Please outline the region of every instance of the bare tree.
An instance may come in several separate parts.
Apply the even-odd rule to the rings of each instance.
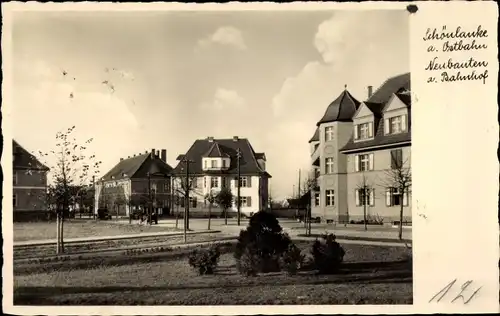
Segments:
[[[174,194],[184,201],[184,205],[186,209],[184,216],[185,224],[185,228],[189,231],[189,215],[188,206],[191,201],[190,200],[194,197],[196,198],[200,196],[203,196],[198,189],[198,178],[196,175],[190,174],[186,177],[186,175],[180,174],[174,180]],[[180,205],[182,203],[179,201]]]
[[[411,168],[409,165],[408,160],[402,161],[401,156],[393,155],[391,153],[391,168],[384,171],[384,178],[382,183],[386,189],[386,195],[392,198],[395,194],[399,198],[398,203],[400,207],[399,218],[399,229],[398,236],[401,241],[402,238],[402,234],[404,214],[405,199],[408,200],[411,192],[412,179],[411,172]]]
[[[212,229],[211,228],[211,212],[213,204],[215,201],[215,196],[211,193],[213,192],[210,192],[205,195],[205,199],[209,204],[208,221],[208,230]]]
[[[367,209],[368,205],[372,205],[371,199],[374,199],[374,188],[372,184],[367,180],[365,175],[363,173],[362,178],[356,187],[356,205],[363,205],[363,220],[365,232],[367,229],[367,220],[368,222],[367,213]]]
[[[75,197],[80,195],[88,184],[91,177],[98,174],[101,161],[97,161],[94,154],[90,155],[86,154],[88,150],[88,145],[92,142],[93,138],[86,140],[82,145],[73,135],[75,125],[65,131],[56,133],[56,148],[47,153],[40,151],[38,153],[41,159],[50,160],[55,161],[54,166],[50,168],[53,179],[53,183],[49,190],[50,200],[55,204],[57,223],[57,253],[64,253],[64,219],[69,213],[70,207]]]

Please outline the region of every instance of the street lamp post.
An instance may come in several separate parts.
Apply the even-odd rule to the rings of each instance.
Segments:
[[[237,154],[237,225],[240,226],[241,210],[241,199],[240,195],[241,177],[240,162],[241,156],[241,152],[239,148],[238,147]]]

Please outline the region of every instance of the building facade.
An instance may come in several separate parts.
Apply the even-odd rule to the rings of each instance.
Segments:
[[[238,167],[239,165],[240,181],[241,213],[247,215],[266,209],[268,202],[268,185],[270,176],[266,171],[266,158],[264,153],[256,153],[247,139],[236,137],[229,139],[215,139],[210,137],[196,140],[186,153],[178,157],[179,163],[174,170],[173,190],[179,194],[179,207],[183,209],[185,201],[183,197],[188,189],[189,193],[190,213],[200,212],[204,214],[208,213],[209,202],[204,198],[209,194],[214,196],[223,188],[229,188],[235,198],[230,211],[237,211],[236,201],[238,186]],[[215,213],[220,212],[220,208],[215,204],[211,210]],[[187,174],[189,179],[189,186],[185,186]],[[189,160],[189,169],[186,167]]]
[[[47,192],[47,174],[50,169],[43,164],[33,155],[26,150],[17,142],[13,139],[13,213],[13,217],[15,221],[22,220],[29,220],[46,218],[48,209]]]
[[[312,172],[317,182],[311,191],[311,211],[313,217],[319,217],[324,221],[333,221],[341,223],[357,222],[363,220],[367,215],[367,220],[379,222],[398,222],[402,205],[404,221],[411,221],[411,123],[410,73],[389,78],[373,93],[372,87],[368,87],[368,98],[363,103],[357,100],[346,89],[328,107],[323,117],[317,124],[316,130],[310,141]]]
[[[95,212],[100,208],[105,208],[109,210],[112,216],[124,217],[129,216],[131,211],[143,211],[150,207],[160,215],[166,215],[170,212],[172,202],[171,173],[173,168],[167,164],[167,152],[164,148],[160,151],[153,149],[149,152],[146,152],[120,159],[119,163],[114,167],[95,183]]]

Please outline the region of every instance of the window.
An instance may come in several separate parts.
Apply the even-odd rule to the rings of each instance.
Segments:
[[[240,197],[240,206],[242,207],[246,207],[247,205],[247,197]]]
[[[332,174],[334,172],[333,163],[334,165],[333,158],[330,157],[325,159],[325,165],[326,169],[325,173],[328,174]]]
[[[367,122],[369,123],[364,123],[356,125],[355,124],[354,133],[354,139],[356,140],[360,140],[369,139],[373,137],[373,123],[371,122]]]
[[[373,154],[363,154],[359,155],[355,155],[355,171],[357,172],[364,171],[373,170]]]
[[[197,188],[197,178],[190,178],[188,184],[189,182],[189,188]]]
[[[17,185],[18,183],[18,175],[17,171],[14,171],[13,178],[13,185]]]
[[[320,206],[320,194],[319,192],[315,192],[315,206]]]
[[[326,196],[325,205],[328,206],[333,206],[335,201],[334,200],[334,190],[326,190],[326,193],[325,198]]]
[[[219,178],[217,177],[211,177],[211,186],[209,187],[214,188],[218,188],[219,186]]]
[[[216,160],[211,160],[211,168],[217,168],[218,166],[218,161]]]
[[[386,195],[386,206],[399,206],[403,205],[404,206],[408,206],[408,192],[404,192],[404,194],[402,194],[402,190],[399,188],[391,187],[393,188],[387,188]]]
[[[204,160],[204,169],[208,169],[208,161],[206,160]]]
[[[392,169],[396,169],[401,168],[403,164],[402,149],[394,149],[396,150],[391,150],[391,167]]]
[[[164,191],[166,192],[170,191],[170,187],[169,182],[165,182],[164,185]]]
[[[17,195],[15,194],[13,194],[13,206],[16,207],[17,207]]]
[[[361,188],[361,189],[355,189],[356,206],[365,206],[363,205],[370,206],[374,206],[374,199],[375,193],[374,189],[366,188],[365,189]]]
[[[399,133],[401,130],[401,119],[398,115],[398,117],[391,118],[390,121],[391,134]]]
[[[195,208],[197,207],[197,198],[195,197],[191,197],[189,198],[190,202],[190,207]]]
[[[248,178],[246,177],[240,177],[240,187],[248,187]]]
[[[333,135],[334,129],[333,131],[333,126],[329,126],[331,127],[326,127],[325,130],[325,141],[329,141],[333,140]]]
[[[389,118],[385,120],[385,134],[396,134],[407,131],[406,130],[406,115],[399,115],[401,116],[397,116]]]

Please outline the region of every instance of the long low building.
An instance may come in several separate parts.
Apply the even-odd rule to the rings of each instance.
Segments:
[[[317,124],[316,130],[310,141],[312,172],[317,182],[311,192],[311,208],[312,216],[319,217],[324,221],[333,221],[341,223],[357,222],[365,219],[365,212],[369,221],[378,222],[399,222],[401,209],[403,210],[403,221],[411,223],[411,102],[410,73],[388,78],[374,93],[372,87],[368,87],[368,99],[361,103],[346,89],[329,105],[323,117]]]

